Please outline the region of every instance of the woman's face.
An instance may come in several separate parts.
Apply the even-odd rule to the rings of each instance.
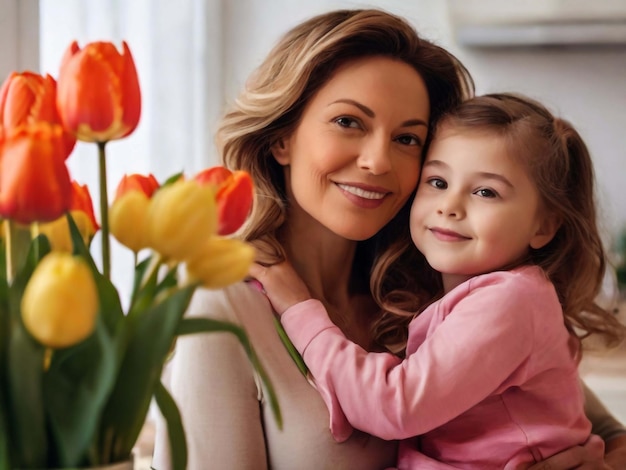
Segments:
[[[310,100],[293,134],[272,148],[276,160],[285,167],[288,195],[290,199],[290,223],[298,223],[298,219],[309,225],[315,221],[336,234],[351,240],[364,240],[376,234],[400,209],[416,187],[419,178],[422,149],[428,131],[429,101],[426,87],[420,75],[408,64],[385,57],[369,57],[345,63]]]

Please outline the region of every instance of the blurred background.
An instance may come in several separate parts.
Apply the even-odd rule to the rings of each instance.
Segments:
[[[153,172],[159,181],[181,170],[190,174],[218,162],[213,142],[214,128],[226,102],[234,99],[248,76],[283,32],[305,18],[329,9],[376,7],[404,16],[426,37],[449,49],[464,62],[476,80],[477,92],[518,91],[545,102],[553,111],[572,121],[590,147],[596,170],[601,221],[607,245],[614,251],[616,264],[623,259],[626,200],[622,192],[626,184],[626,145],[623,138],[626,129],[626,0],[520,0],[512,3],[495,0],[381,0],[365,2],[342,0],[197,0],[134,0],[130,2],[109,0],[0,0],[0,76],[4,77],[12,70],[36,70],[56,77],[63,52],[74,38],[81,45],[94,40],[128,41],[138,69],[143,96],[143,114],[136,132],[126,139],[108,144],[109,192],[113,191],[124,172]],[[96,187],[95,147],[79,143],[69,162],[73,177],[83,183]]]
[[[213,142],[214,129],[225,104],[234,99],[251,71],[257,66],[281,34],[305,18],[331,9],[378,7],[408,18],[421,34],[453,52],[468,67],[475,80],[478,92],[517,91],[538,99],[575,125],[591,149],[596,171],[601,222],[608,247],[612,249],[615,265],[623,263],[626,241],[626,141],[626,0],[521,0],[514,2],[495,0],[382,0],[366,2],[339,0],[161,0],[0,0],[0,77],[4,77],[12,70],[33,70],[56,77],[62,54],[74,38],[82,45],[93,40],[128,41],[138,69],[143,96],[143,112],[139,127],[129,138],[108,144],[109,190],[111,194],[124,173],[151,172],[161,181],[180,170],[189,174],[218,163]],[[590,383],[622,421],[626,422],[626,355],[596,358],[583,364],[582,369]],[[74,179],[97,188],[96,146],[79,143],[68,162]],[[114,246],[113,275],[121,289],[130,285],[131,254]],[[617,303],[615,276],[607,275],[606,302]],[[617,272],[626,283],[623,264]]]

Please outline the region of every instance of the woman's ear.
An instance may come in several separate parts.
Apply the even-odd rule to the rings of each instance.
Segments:
[[[285,166],[290,164],[290,153],[288,147],[288,139],[281,138],[269,148],[270,149],[274,158],[280,165]]]
[[[529,243],[530,247],[534,249],[540,249],[549,243],[555,236],[562,223],[560,218],[553,214],[547,214],[540,219],[535,233]]]

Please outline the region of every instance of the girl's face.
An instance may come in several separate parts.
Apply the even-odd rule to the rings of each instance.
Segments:
[[[423,167],[420,183],[411,211],[411,232],[414,243],[425,256],[432,267],[444,275],[446,291],[472,276],[509,267],[523,260],[531,248],[540,248],[550,241],[558,227],[553,218],[544,216],[538,193],[523,164],[509,155],[503,138],[480,131],[456,132],[450,129],[442,129],[432,143]]]
[[[350,62],[340,67],[327,83],[311,98],[294,133],[272,148],[275,159],[285,167],[288,195],[290,199],[290,224],[303,224],[306,229],[313,228],[313,220],[334,233],[349,240],[364,240],[376,234],[400,209],[416,187],[419,177],[422,148],[428,131],[429,103],[427,91],[421,76],[410,66],[402,62],[382,57],[369,57]]]

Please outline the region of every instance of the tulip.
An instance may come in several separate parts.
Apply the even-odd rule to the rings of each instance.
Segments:
[[[242,241],[230,238],[213,237],[204,243],[201,249],[191,258],[186,261],[187,271],[191,279],[200,281],[204,287],[214,289],[221,288],[245,278],[251,265],[255,258],[255,250],[251,245]]]
[[[80,141],[101,143],[125,137],[134,131],[138,124],[141,112],[141,100],[139,82],[133,58],[126,42],[122,43],[123,51],[121,55],[113,44],[108,42],[91,42],[81,50],[75,40],[67,50],[62,60],[58,81],[57,104],[63,125],[74,133]]]
[[[63,142],[63,132],[60,126],[42,122],[20,128],[10,135],[5,135],[0,144],[0,216],[25,224],[40,221],[51,221],[57,219],[70,208],[72,192],[72,188],[68,171],[65,162],[65,148]]]
[[[72,181],[72,195],[70,207],[70,213],[84,241],[85,245],[89,245],[91,240],[99,228],[95,218],[93,206],[88,187],[85,185],[79,185],[76,181]],[[33,226],[33,234],[41,233],[46,235],[51,245],[52,250],[72,253],[74,248],[70,233],[67,217],[64,215],[54,221]]]
[[[125,194],[134,191],[138,191],[144,194],[148,199],[152,197],[153,193],[159,188],[159,184],[155,177],[151,174],[146,176],[138,174],[133,174],[129,175],[124,175],[117,188],[115,197],[118,199]]]
[[[42,122],[61,125],[61,121],[56,104],[56,81],[49,75],[44,76],[30,72],[17,73],[13,72],[7,78],[0,89],[0,127],[4,128],[4,132],[9,135],[21,126]],[[65,149],[65,159],[70,155],[75,145],[76,139],[70,132],[63,130],[63,138]]]
[[[232,233],[239,229],[248,216],[253,202],[253,183],[249,173],[242,171],[237,171],[233,172],[223,167],[218,166],[202,171],[195,176],[195,180],[204,185],[210,184],[217,187],[216,197],[217,201],[218,226],[217,233],[220,235],[227,235]]]
[[[99,306],[97,289],[91,272],[85,261],[66,253],[52,252],[45,256],[37,266],[25,288],[21,303],[21,313],[24,326],[31,335],[44,346],[57,349],[69,347],[86,339],[94,330]]]
[[[158,182],[152,174],[145,176],[137,174],[124,175],[117,188],[115,199],[109,212],[109,218],[111,233],[119,242],[136,253],[150,244],[147,232],[148,210],[150,203],[150,199],[159,186]]]
[[[180,261],[193,255],[209,237],[215,234],[217,222],[215,210],[215,198],[213,188],[199,185],[196,181],[179,180],[174,183],[166,185],[157,191],[151,200],[148,210],[147,230],[150,246],[166,259]]]
[[[70,207],[71,211],[84,214],[89,222],[87,235],[91,238],[100,228],[96,220],[94,210],[92,199],[87,185],[80,185],[77,181],[72,181],[72,199]]]

